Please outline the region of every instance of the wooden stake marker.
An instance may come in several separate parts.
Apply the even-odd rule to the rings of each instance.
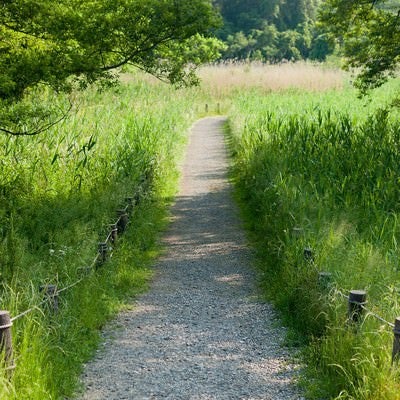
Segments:
[[[124,200],[127,202],[129,208],[132,208],[135,204],[135,197],[128,197]]]
[[[12,324],[9,312],[1,309],[0,314],[0,350],[1,356],[6,368],[9,370],[13,369],[15,367],[13,359],[13,355],[12,338],[11,328]]]
[[[53,284],[49,284],[47,285],[43,285],[39,287],[39,291],[44,293],[44,296],[49,299],[49,303],[53,312],[56,313],[58,312],[59,304],[57,288],[57,286]]]
[[[98,246],[99,257],[98,262],[100,265],[104,263],[107,260],[108,246],[106,242],[100,242]]]
[[[110,224],[111,232],[111,241],[114,246],[117,242],[118,236],[118,228],[117,224],[112,224],[111,226]]]
[[[304,231],[303,232],[303,228],[299,227],[293,227],[292,230],[292,235],[294,238],[298,238],[301,237]]]
[[[318,277],[318,284],[321,289],[326,290],[330,288],[332,284],[332,275],[330,272],[326,272],[322,271],[323,272],[319,272]]]
[[[139,204],[141,195],[140,190],[139,190],[135,193],[134,197],[134,201],[135,205]]]
[[[118,232],[119,234],[123,233],[126,229],[128,222],[128,215],[124,209],[119,209],[121,210],[117,210],[117,212],[119,219],[117,223]]]
[[[304,258],[306,261],[310,261],[310,262],[314,261],[314,257],[313,250],[310,248],[305,248],[303,252]]]
[[[392,359],[392,363],[397,362],[399,361],[400,355],[400,317],[395,318],[394,330],[393,328],[394,336],[393,344]]]
[[[78,268],[77,273],[78,271],[79,276],[83,277],[88,275],[92,272],[92,268],[88,266],[84,267],[82,267]]]
[[[363,290],[351,290],[348,299],[348,314],[349,320],[356,323],[360,323],[363,313],[363,307],[366,303],[366,292]]]

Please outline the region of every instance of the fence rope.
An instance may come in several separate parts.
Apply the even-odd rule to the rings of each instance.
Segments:
[[[41,305],[45,304],[48,300],[47,297],[46,299],[42,301],[36,305],[17,315],[12,318],[11,317],[11,322],[15,322],[14,321],[19,319],[24,316],[36,310],[38,310]]]
[[[40,310],[41,306],[48,302],[59,294],[68,290],[76,286],[84,280],[87,276],[84,276],[79,279],[71,284],[59,290],[56,290],[54,294],[47,297],[37,304],[26,310],[18,314],[10,319],[11,322],[10,327],[13,322],[27,315],[36,310]],[[98,262],[100,255],[99,251],[95,257],[93,261],[88,268],[91,270],[95,267]],[[142,192],[143,187],[145,183],[149,183],[147,178],[141,180],[141,185],[137,189],[137,194]],[[134,208],[134,204],[129,204],[120,210],[127,214],[130,208]],[[104,243],[108,243],[112,241],[113,230],[108,234]],[[117,226],[120,222],[122,218],[122,214],[113,225]],[[130,221],[128,220],[127,227]],[[0,326],[0,329],[5,327]]]
[[[320,271],[316,263],[315,263],[313,251],[312,249],[307,247],[303,251],[303,256],[304,258],[312,268],[320,274],[321,274],[322,271]],[[368,308],[363,304],[359,303],[357,303],[363,310],[367,312],[367,315],[369,315],[384,323],[392,328],[396,328],[394,324],[386,320]],[[344,298],[348,301],[349,301],[349,296],[345,294],[340,290],[336,288],[335,289],[335,294],[336,294]]]
[[[396,327],[395,326],[394,324],[386,320],[382,317],[377,314],[368,308],[363,304],[359,304],[359,305],[363,310],[367,312],[367,315],[369,315],[386,324],[392,328]],[[341,291],[339,290],[335,290],[335,293],[339,295],[347,300],[349,300],[349,296],[345,294]]]
[[[370,315],[382,322],[388,325],[392,328],[396,327],[395,326],[394,324],[386,320],[363,305],[361,303],[360,307],[364,310]]]

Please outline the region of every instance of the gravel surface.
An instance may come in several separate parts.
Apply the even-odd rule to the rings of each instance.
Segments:
[[[220,117],[201,119],[193,126],[181,183],[181,190],[172,209],[172,223],[164,238],[166,251],[155,267],[155,274],[150,291],[140,297],[131,311],[123,312],[105,331],[105,342],[94,360],[86,366],[83,380],[86,390],[83,400],[162,399],[184,400],[211,399],[303,399],[292,383],[297,369],[288,362],[288,351],[281,346],[285,334],[270,305],[257,301],[254,274],[251,268],[251,253],[248,248],[231,195],[227,177],[227,160],[221,128],[225,120]]]

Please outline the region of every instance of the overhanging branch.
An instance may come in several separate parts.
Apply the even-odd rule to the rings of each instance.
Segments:
[[[67,111],[63,113],[63,115],[57,119],[53,121],[38,127],[34,130],[30,131],[13,131],[9,129],[1,127],[0,128],[0,132],[13,136],[34,136],[38,135],[43,132],[58,124],[66,118],[72,109],[73,105],[71,101],[69,101],[69,107]]]

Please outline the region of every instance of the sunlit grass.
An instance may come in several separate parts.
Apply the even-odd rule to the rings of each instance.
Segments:
[[[166,85],[148,83],[138,75],[120,86],[100,93],[95,88],[75,94],[73,110],[67,119],[50,130],[35,137],[0,137],[0,261],[2,285],[0,296],[2,308],[10,311],[12,317],[33,306],[31,313],[15,321],[13,327],[16,367],[12,377],[0,390],[0,399],[54,399],[70,397],[76,389],[77,381],[83,362],[91,356],[99,340],[99,330],[131,297],[144,290],[150,275],[149,264],[159,252],[157,237],[164,226],[166,207],[175,190],[178,175],[177,164],[183,153],[187,130],[195,119],[194,92],[187,90],[177,92]],[[82,278],[82,269],[92,264],[97,251],[98,242],[104,240],[108,224],[115,222],[117,209],[125,204],[125,197],[134,195],[143,176],[152,176],[151,192],[145,194],[128,231],[111,261],[100,270],[92,272],[76,286],[60,295],[60,311],[54,316],[46,307],[34,308],[43,298],[38,286],[49,283],[56,284],[60,290]]]
[[[281,91],[289,89],[298,89],[317,92],[332,89],[339,89],[346,85],[344,72],[336,68],[325,67],[320,64],[315,64],[303,62],[295,63],[287,63],[276,65],[272,65],[254,62],[250,63],[238,62],[227,62],[224,63],[202,67],[199,74],[205,86],[214,96],[219,97],[228,95],[233,91],[253,89],[257,89],[266,92]]]
[[[124,306],[127,298],[143,291],[150,274],[148,265],[158,252],[157,235],[164,226],[165,207],[173,193],[178,175],[176,165],[182,154],[188,128],[198,116],[227,113],[230,119],[231,143],[235,159],[235,174],[257,243],[266,292],[286,314],[286,322],[297,329],[291,337],[294,342],[309,340],[308,355],[310,378],[306,380],[309,393],[316,398],[335,396],[341,391],[341,398],[395,399],[397,391],[396,371],[390,369],[391,332],[370,317],[363,326],[361,335],[355,338],[345,329],[346,303],[336,291],[321,294],[316,272],[303,258],[303,248],[309,246],[315,249],[316,269],[333,272],[335,285],[345,292],[350,289],[367,289],[370,305],[390,322],[400,311],[397,298],[399,282],[398,215],[399,210],[397,182],[399,161],[397,152],[398,116],[393,109],[388,115],[379,111],[398,90],[398,83],[386,86],[369,98],[359,99],[357,93],[348,87],[348,76],[337,70],[310,64],[286,64],[278,66],[233,63],[228,65],[208,66],[199,70],[202,81],[199,87],[177,91],[143,75],[125,74],[122,86],[100,93],[94,90],[76,94],[74,111],[66,121],[36,138],[0,138],[0,260],[3,289],[1,295],[2,306],[14,315],[42,300],[37,288],[44,283],[57,283],[61,288],[80,278],[80,268],[92,262],[99,241],[126,196],[134,193],[141,177],[150,172],[155,179],[151,193],[146,197],[118,251],[109,264],[62,297],[59,316],[50,316],[46,310],[38,310],[13,325],[17,367],[11,380],[3,380],[0,399],[50,399],[71,396],[76,387],[82,363],[91,356],[99,340],[98,331],[112,315]],[[294,227],[302,228],[301,235],[291,235]],[[324,378],[313,386],[317,375]]]
[[[358,94],[350,89],[313,93],[301,91],[261,94],[255,90],[236,96],[230,115],[230,140],[235,161],[234,174],[259,256],[259,262],[266,296],[274,301],[292,331],[291,338],[294,343],[308,343],[305,353],[309,373],[303,382],[310,398],[370,399],[398,399],[398,370],[391,368],[391,350],[393,335],[390,326],[371,316],[358,328],[358,335],[347,326],[347,301],[342,295],[353,289],[365,289],[368,295],[368,307],[392,324],[399,314],[398,289],[400,282],[398,237],[400,233],[398,223],[400,213],[398,180],[400,159],[397,145],[400,133],[398,110],[387,107],[398,90],[399,82],[393,82],[366,99],[358,99]],[[331,291],[321,288],[318,282],[318,270],[332,273]],[[307,246],[314,250],[314,265],[304,259],[303,251]]]

